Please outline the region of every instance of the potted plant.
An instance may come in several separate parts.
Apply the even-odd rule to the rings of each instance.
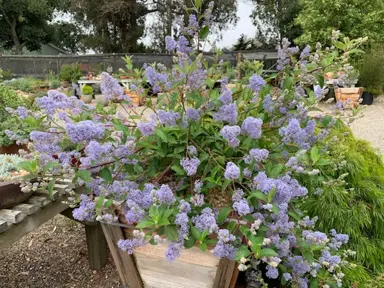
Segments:
[[[296,91],[310,78],[312,85],[322,86],[324,70],[345,61],[364,40],[360,39],[353,40],[341,51],[316,50],[319,60],[305,61],[298,57],[299,49],[280,48],[280,64],[284,66],[276,77],[277,84],[275,88],[258,73],[254,73],[235,96],[224,84],[220,92],[207,85],[205,60],[198,57],[192,60],[173,38],[167,38],[169,52],[177,52],[179,63],[188,56],[190,60],[181,65],[176,64],[167,72],[147,65],[144,77],[155,87],[171,83],[179,93],[164,93],[169,100],[167,107],[160,107],[148,100],[149,115],[142,115],[130,105],[123,106],[127,115],[105,110],[91,116],[88,110],[82,111],[69,122],[62,124],[50,119],[60,110],[70,116],[70,107],[83,107],[82,103],[57,94],[50,96],[49,100],[57,99],[58,103],[48,111],[42,103],[41,108],[47,115],[47,120],[33,126],[35,131],[31,133],[36,151],[30,155],[29,168],[39,167],[39,171],[58,177],[65,175],[78,185],[85,185],[88,191],[80,196],[74,195],[71,200],[78,207],[72,212],[75,219],[82,221],[100,220],[124,285],[132,287],[213,287],[226,288],[235,282],[239,270],[244,271],[250,268],[252,262],[261,271],[260,280],[272,279],[287,287],[297,287],[309,284],[313,287],[334,287],[342,285],[344,259],[349,252],[337,249],[347,242],[348,236],[333,231],[330,236],[313,228],[314,220],[310,219],[299,209],[301,200],[309,193],[297,179],[304,177],[312,180],[320,178],[321,169],[329,163],[328,151],[320,151],[318,145],[322,135],[332,127],[333,121],[331,116],[313,118],[304,112],[316,106],[320,98],[308,91],[309,97],[302,96]],[[123,96],[117,82],[107,73],[102,73],[101,90],[107,99]],[[47,161],[50,155],[43,144],[52,144],[61,157]],[[209,29],[203,26],[192,39],[202,40]],[[201,1],[195,1],[195,11],[201,11]],[[80,161],[81,165],[69,165],[74,158]],[[326,89],[315,90],[320,96]],[[210,17],[210,9],[204,15]],[[178,41],[186,41],[182,35]],[[121,227],[127,228],[127,236]]]
[[[19,166],[20,163],[24,161],[24,159],[16,155],[8,154],[1,154],[0,157],[0,209],[5,209],[10,208],[26,200],[33,194],[34,190],[20,187],[20,185],[12,183],[16,179],[25,175],[26,174]],[[38,187],[35,185],[36,189]]]
[[[80,65],[76,63],[72,63],[74,64],[66,64],[62,65],[59,75],[59,77],[62,82],[62,86],[65,88],[69,87],[70,83],[75,83],[79,80],[82,75],[81,68],[80,70]]]
[[[361,101],[362,94],[364,89],[361,87],[354,87],[358,83],[359,71],[349,64],[346,64],[342,67],[338,69],[340,69],[337,73],[338,78],[334,81],[334,85],[339,86],[334,90],[335,94],[336,100],[345,103],[344,107],[350,107],[352,108],[358,106]]]
[[[81,99],[86,103],[91,103],[93,98],[94,92],[93,88],[89,85],[85,85],[83,88]]]
[[[380,46],[376,46],[370,51],[365,54],[357,65],[360,73],[359,84],[364,87],[363,98],[362,104],[367,105],[373,104],[374,96],[378,96],[383,93],[384,77],[384,66],[381,64],[384,59],[383,50]]]
[[[124,57],[122,57],[125,63],[126,71],[120,68],[119,70],[120,78],[123,79],[130,79],[134,78],[135,73],[134,72],[133,65],[132,56],[127,56],[127,55]],[[125,78],[122,78],[123,77]]]

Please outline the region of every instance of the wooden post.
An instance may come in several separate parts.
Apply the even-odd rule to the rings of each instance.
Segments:
[[[69,208],[61,212],[62,215],[72,220],[80,223],[84,225],[85,229],[87,245],[89,265],[91,269],[96,270],[100,270],[105,266],[108,261],[108,245],[104,236],[103,231],[99,222],[83,222],[75,220],[72,213],[73,209]]]
[[[108,246],[101,227],[100,223],[96,222],[91,224],[85,224],[86,239],[87,243],[88,253],[89,264],[91,269],[95,270],[99,270],[103,268],[106,264],[108,260]]]
[[[237,72],[237,79],[240,80],[241,80],[242,76],[241,69],[240,70],[239,66],[243,61],[243,56],[242,52],[237,52],[236,62]]]
[[[237,261],[229,260],[224,258],[220,260],[215,279],[214,283],[213,288],[232,288],[236,282],[238,274],[234,273],[237,267],[236,262]],[[236,278],[234,280],[234,282],[232,278]]]
[[[117,242],[122,239],[125,239],[121,227],[100,223],[107,241],[122,283],[121,284],[130,288],[144,288],[143,283],[133,258],[128,253],[123,251],[117,247]]]

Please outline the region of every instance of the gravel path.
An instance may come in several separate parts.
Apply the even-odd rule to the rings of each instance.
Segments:
[[[100,271],[92,271],[89,267],[88,262],[84,228],[79,224],[59,215],[5,250],[0,251],[0,288],[105,288],[112,288],[119,287],[119,278],[111,257],[105,268]],[[374,147],[384,153],[384,97],[375,98],[374,105],[365,107],[363,111],[364,117],[355,120],[350,126],[356,136],[371,142]]]
[[[375,97],[374,104],[370,106],[366,106],[362,111],[363,115],[364,116],[352,122],[350,126],[355,136],[362,139],[369,141],[373,147],[378,149],[384,155],[384,96]]]
[[[0,288],[7,288],[99,288],[114,288],[119,287],[119,278],[111,257],[107,266],[100,271],[92,271],[89,267],[88,263],[87,248],[85,238],[85,231],[82,225],[63,216],[58,215],[33,232],[27,235],[6,249],[0,251]]]

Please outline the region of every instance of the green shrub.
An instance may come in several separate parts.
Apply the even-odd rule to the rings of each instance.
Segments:
[[[86,85],[84,86],[82,91],[84,95],[93,95],[94,90],[93,89],[90,85]]]
[[[8,129],[11,130],[16,122],[10,114],[6,110],[7,107],[13,108],[15,109],[20,106],[24,106],[26,105],[30,108],[31,104],[29,100],[24,98],[17,94],[18,93],[11,88],[3,85],[0,85],[0,146],[7,146],[12,145],[14,141],[10,140],[6,135],[4,131]]]
[[[41,82],[39,79],[31,77],[26,77],[17,79],[10,81],[7,85],[10,86],[16,90],[18,90],[29,93],[34,91],[36,88],[40,86]]]
[[[297,179],[309,189],[309,198],[303,203],[303,207],[310,216],[319,216],[317,227],[323,231],[335,229],[339,232],[350,235],[349,248],[357,252],[357,260],[369,270],[375,273],[382,273],[384,269],[384,164],[381,158],[368,142],[356,139],[348,128],[341,124],[331,134],[324,144],[330,152],[328,157],[332,164],[321,166],[320,173],[316,180],[307,176],[301,176]],[[318,188],[324,190],[320,194]],[[339,179],[336,181],[329,181],[332,179]]]
[[[68,64],[62,65],[59,76],[60,80],[62,81],[77,82],[80,78],[82,75],[81,69],[79,64],[74,63],[72,64]]]
[[[384,47],[379,46],[366,53],[359,62],[357,66],[360,73],[359,84],[366,89],[369,92],[375,95],[380,95],[383,93],[384,77]]]
[[[46,76],[46,81],[48,84],[50,89],[56,89],[60,87],[61,83],[59,77],[51,70],[49,70],[49,72]]]

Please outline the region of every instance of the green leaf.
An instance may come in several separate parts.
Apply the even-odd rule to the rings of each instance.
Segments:
[[[79,178],[87,182],[90,182],[92,179],[91,172],[87,170],[78,170],[76,174]]]
[[[201,234],[200,239],[199,237],[200,242],[203,242],[208,235],[209,233],[207,229],[205,229]]]
[[[28,172],[32,172],[32,173],[34,172],[34,168],[33,168],[34,166],[32,162],[33,161],[35,161],[33,160],[31,161],[23,161],[18,163],[17,166],[23,170],[27,171]]]
[[[311,150],[310,152],[312,161],[313,161],[313,164],[317,164],[316,163],[320,158],[319,150],[317,146],[314,146]]]
[[[344,43],[339,41],[335,41],[334,43],[333,41],[333,45],[337,48],[344,51],[345,49],[345,45]]]
[[[236,226],[236,222],[234,221],[230,221],[227,227],[227,229],[228,229],[230,233],[232,233]]]
[[[195,7],[199,9],[200,9],[202,5],[202,1],[200,0],[195,0]]]
[[[191,234],[187,240],[184,240],[184,247],[188,249],[192,248],[195,244],[196,242],[196,238],[193,236]]]
[[[317,79],[319,83],[320,87],[324,87],[325,81],[324,76],[322,75],[317,75]]]
[[[237,250],[237,251],[235,255],[235,260],[237,260],[237,261],[244,257],[245,258],[249,257],[251,253],[248,248],[247,246],[243,245]]]
[[[202,27],[199,33],[199,37],[201,40],[205,40],[209,34],[209,28],[208,26],[204,26],[203,29]]]
[[[265,249],[261,249],[259,256],[262,257],[269,257],[278,256],[278,253],[274,250],[270,248],[263,248]]]
[[[293,80],[292,77],[287,77],[284,81],[283,85],[283,89],[291,89],[292,87]]]
[[[129,135],[129,131],[128,127],[121,123],[116,123],[114,126],[116,130],[121,131],[122,131],[124,136],[127,137]]]
[[[321,166],[330,165],[332,162],[330,160],[323,158],[322,158],[318,160],[316,164],[316,165]]]
[[[113,202],[113,200],[109,199],[108,200],[104,202],[104,207],[106,208],[110,208],[108,207],[112,206]]]
[[[182,152],[185,152],[186,147],[185,146],[181,146],[176,148],[175,148],[173,152],[174,154],[178,154]]]
[[[53,196],[53,192],[55,183],[55,179],[52,179],[49,183],[47,187],[47,191],[49,192],[49,196],[51,200],[54,200]]]
[[[200,243],[198,246],[201,250],[205,252],[207,247],[207,244],[205,243]]]
[[[201,234],[200,230],[193,226],[191,226],[191,231],[194,238],[195,236],[195,239],[200,239],[201,235]]]
[[[269,192],[268,197],[268,203],[272,202],[273,199],[276,194],[277,190],[278,189],[274,188]]]
[[[172,241],[176,241],[178,238],[178,232],[176,226],[177,225],[168,225],[170,226],[166,226],[164,230],[165,234],[168,239],[168,240]]]
[[[156,136],[157,135],[158,136],[166,143],[168,142],[167,136],[162,130],[158,129],[155,131]]]
[[[141,229],[144,228],[148,228],[156,226],[154,225],[156,224],[152,221],[147,220],[143,220],[137,224],[136,227],[137,228]]]
[[[319,286],[318,279],[316,278],[311,278],[310,282],[310,286],[308,287],[313,288],[318,288]]]
[[[95,209],[96,207],[96,211],[99,211],[103,206],[103,205],[105,198],[104,196],[100,196],[97,201],[96,204]]]
[[[171,169],[177,173],[177,174],[183,176],[181,175],[185,175],[185,172],[183,168],[180,168],[182,167],[178,165],[174,165],[170,167],[172,168]]]
[[[313,254],[311,251],[307,251],[306,250],[302,251],[302,253],[303,257],[307,260],[309,264],[313,263],[314,259]]]
[[[219,223],[223,223],[227,218],[230,213],[231,213],[232,209],[228,207],[224,207],[226,208],[222,208],[219,213],[217,218],[217,222]]]
[[[55,162],[49,162],[49,164],[48,162],[46,166],[45,164],[44,171],[45,172],[46,172],[52,169],[52,168],[59,167],[60,165],[59,163]]]
[[[272,170],[270,174],[271,176],[269,177],[275,178],[279,176],[282,171],[284,167],[284,165],[280,163],[278,164],[274,166],[273,166]]]
[[[294,211],[289,211],[288,214],[290,216],[294,219],[298,221],[302,220],[301,219],[300,215],[296,212]]]
[[[332,116],[328,115],[324,116],[324,117],[322,121],[322,124],[326,127],[328,127],[329,124],[332,120],[333,119]]]
[[[252,192],[250,196],[249,195],[248,200],[251,200],[252,198],[256,198],[265,202],[269,201],[268,200],[268,196],[263,193],[259,191],[256,191]]]
[[[107,183],[111,183],[113,182],[113,178],[111,173],[108,167],[104,167],[100,172],[100,177],[104,179],[106,182]]]

